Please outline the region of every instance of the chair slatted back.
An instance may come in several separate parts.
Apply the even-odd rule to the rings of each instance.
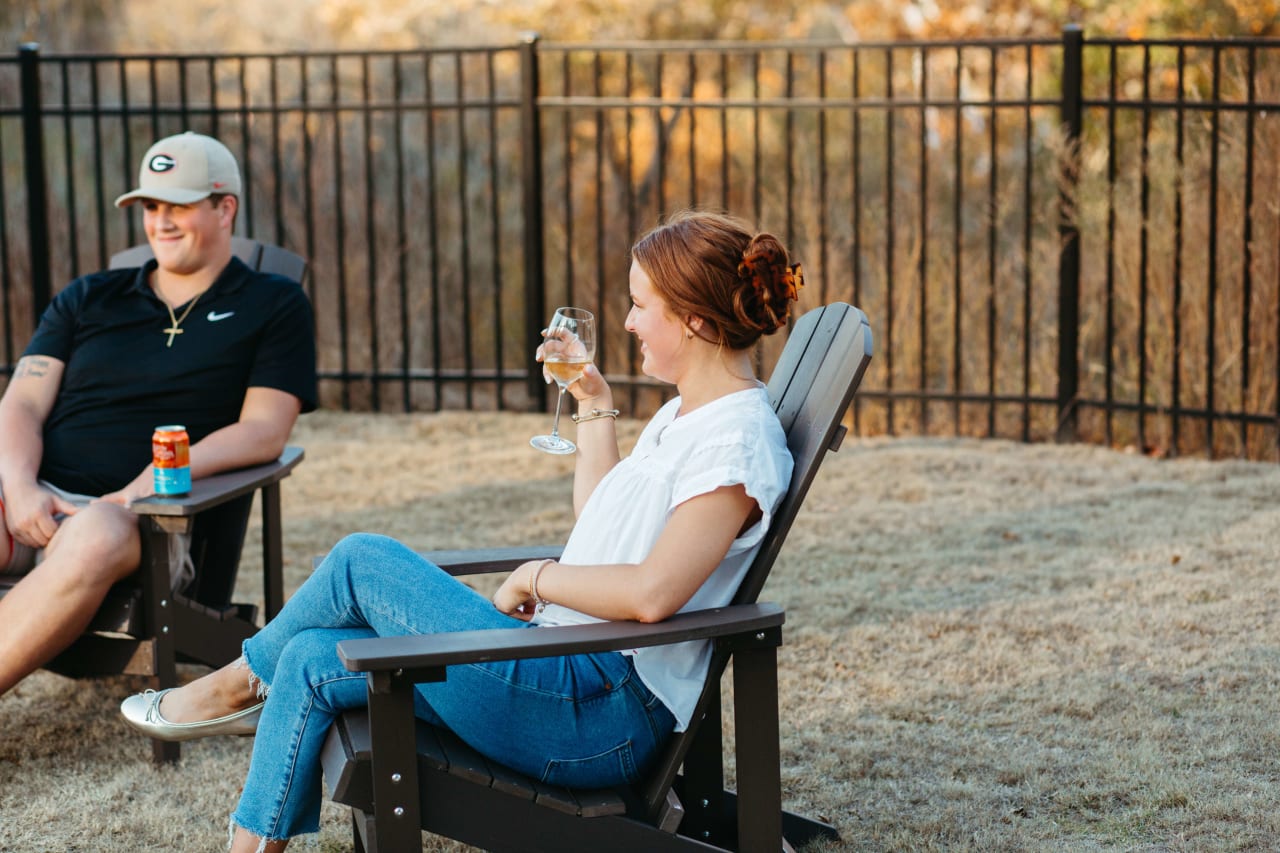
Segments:
[[[734,599],[735,604],[755,603],[827,450],[837,450],[845,432],[842,421],[872,356],[872,334],[866,317],[859,309],[844,303],[835,303],[806,312],[795,324],[768,384],[768,393],[783,427],[794,462],[791,482],[756,557]],[[713,690],[718,704],[720,679],[730,658],[727,652],[716,651],[689,729],[672,737],[660,763],[641,790],[650,820],[656,820],[679,769],[693,743],[700,720],[706,715]],[[719,719],[707,723],[719,727]]]
[[[827,450],[836,451],[846,431],[842,421],[872,356],[872,335],[867,319],[859,309],[841,302],[807,312],[797,323],[770,378],[768,392],[781,421],[794,462],[792,480],[758,554],[735,597],[734,604],[755,603]]]

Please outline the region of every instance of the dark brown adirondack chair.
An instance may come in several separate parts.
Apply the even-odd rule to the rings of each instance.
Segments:
[[[679,851],[708,850],[777,851],[818,837],[837,838],[833,826],[781,811],[776,659],[785,614],[777,605],[755,602],[824,455],[837,448],[845,431],[841,422],[872,355],[872,336],[864,314],[849,305],[835,304],[808,312],[795,324],[768,387],[796,463],[790,488],[733,606],[679,615],[654,625],[620,622],[527,630],[479,631],[340,642],[338,649],[349,670],[368,672],[369,706],[343,714],[332,728],[323,751],[323,769],[333,800],[352,807],[356,850],[420,851],[423,829],[493,851]],[[413,684],[445,679],[450,664],[574,654],[680,642],[711,638],[715,649],[708,678],[688,732],[673,736],[661,761],[638,786],[604,790],[569,790],[540,783],[487,760],[448,733],[413,718]],[[556,549],[432,552],[426,556],[456,574],[509,570],[524,560],[557,554]],[[720,679],[732,659],[738,792],[724,790]]]
[[[142,561],[138,572],[113,587],[84,634],[44,668],[73,678],[123,674],[150,676],[154,688],[177,686],[176,663],[189,661],[218,668],[239,656],[242,641],[255,633],[259,625],[257,606],[231,601],[255,491],[261,491],[263,578],[266,620],[275,615],[283,605],[283,573],[280,484],[303,459],[303,449],[290,446],[276,462],[195,480],[190,495],[172,498],[151,497],[133,504],[142,532]],[[303,258],[290,251],[243,238],[233,238],[233,252],[253,268],[302,281],[308,266]],[[195,578],[178,592],[170,592],[169,536],[190,533]],[[119,252],[111,259],[111,268],[138,267],[153,256],[147,244]],[[152,741],[156,761],[175,761],[180,755],[180,744]],[[0,579],[0,596],[4,595],[18,579]]]

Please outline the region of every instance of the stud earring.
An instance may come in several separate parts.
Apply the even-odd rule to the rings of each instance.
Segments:
[[[686,338],[688,339],[692,339],[694,335],[693,331],[687,329],[686,332]]]

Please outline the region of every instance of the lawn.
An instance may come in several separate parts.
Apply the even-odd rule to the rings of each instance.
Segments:
[[[832,820],[842,835],[838,850],[1263,850],[1280,840],[1280,739],[1273,719],[1279,668],[1280,467],[1264,463],[1150,458],[1103,448],[941,438],[849,439],[822,469],[762,598],[782,603],[789,613],[780,652],[783,786],[788,808]],[[421,549],[563,541],[571,523],[571,461],[531,451],[526,438],[548,426],[546,415],[471,413],[377,416],[325,412],[304,416],[294,436],[308,457],[284,488],[287,588],[299,585],[317,555],[348,531],[388,532]],[[145,685],[131,677],[76,682],[41,671],[0,700],[6,735],[0,747],[0,848],[17,851],[220,850],[253,745],[249,738],[187,744],[179,766],[154,769],[148,742],[128,730],[115,711],[121,698]],[[342,809],[326,803],[321,833],[293,845],[298,850],[349,851],[349,825]],[[238,597],[257,598],[257,541],[250,537]],[[633,441],[640,424],[622,420],[623,443]]]

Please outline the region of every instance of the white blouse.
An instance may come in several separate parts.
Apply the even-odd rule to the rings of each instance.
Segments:
[[[633,451],[602,479],[582,509],[559,562],[574,565],[638,564],[647,557],[675,508],[690,499],[728,485],[742,484],[761,509],[763,518],[732,542],[724,560],[681,610],[690,611],[729,605],[761,544],[773,514],[789,484],[793,463],[783,432],[763,385],[721,397],[677,419],[681,398],[670,400],[646,425]],[[711,651],[710,641],[692,641],[679,644],[630,650],[639,677],[675,715],[677,732],[686,729],[707,673]],[[553,603],[533,620],[540,625],[564,625],[604,621]]]

